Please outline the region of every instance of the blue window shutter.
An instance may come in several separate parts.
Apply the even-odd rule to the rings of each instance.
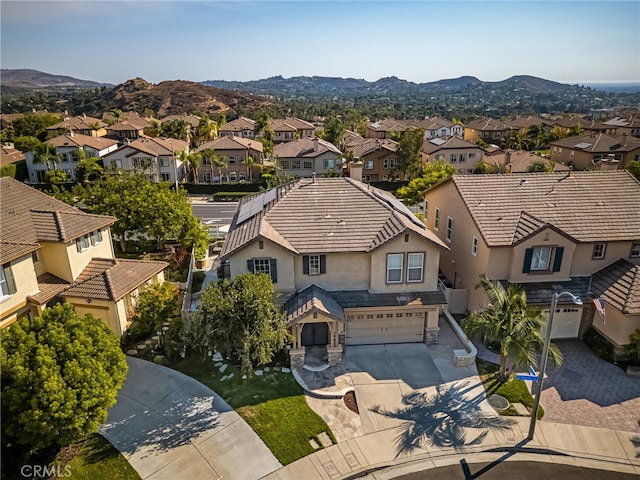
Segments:
[[[529,273],[531,268],[531,264],[533,253],[533,248],[530,248],[526,249],[525,254],[523,268],[522,272],[525,273]]]
[[[303,274],[309,274],[309,257],[310,256],[307,255],[303,256]]]
[[[270,261],[270,271],[271,279],[273,283],[277,283],[277,260],[272,258],[272,259],[268,260]]]
[[[253,259],[248,259],[247,262],[247,270],[252,273],[254,273],[254,264]]]
[[[321,274],[325,274],[326,272],[326,255],[320,255],[320,272]]]
[[[564,247],[556,247],[556,251],[554,261],[553,268],[553,272],[557,272],[561,270],[561,266],[563,254]]]

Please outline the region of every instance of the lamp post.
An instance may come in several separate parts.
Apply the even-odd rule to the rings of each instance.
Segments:
[[[177,160],[174,150],[173,152],[173,147],[172,145],[171,151],[172,161],[174,173],[175,189],[176,193],[178,193],[178,185],[177,164]]]
[[[549,318],[546,326],[545,339],[542,353],[540,369],[538,375],[536,394],[531,418],[529,431],[527,439],[530,441],[533,440],[537,417],[537,412],[539,407],[543,385],[544,378],[548,357],[551,339],[551,333],[553,321],[559,297],[564,295],[569,296],[574,304],[578,305],[582,305],[583,302],[576,296],[568,291],[564,291],[559,293],[554,293],[552,296]]]

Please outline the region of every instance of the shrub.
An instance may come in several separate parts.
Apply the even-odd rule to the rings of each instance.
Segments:
[[[613,361],[613,345],[592,327],[584,334],[583,339],[584,343],[599,357],[608,361]]]

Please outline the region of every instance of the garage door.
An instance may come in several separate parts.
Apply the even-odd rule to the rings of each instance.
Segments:
[[[418,318],[396,318],[349,320],[346,325],[346,329],[345,344],[350,345],[378,344],[389,343],[401,343],[422,342],[424,333],[424,320],[422,317]]]
[[[578,308],[567,308],[561,307],[556,310],[553,322],[551,336],[552,339],[577,338],[579,331],[582,309]],[[546,309],[545,313],[548,317],[548,312]]]

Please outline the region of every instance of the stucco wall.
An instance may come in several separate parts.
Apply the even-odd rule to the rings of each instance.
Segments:
[[[640,258],[629,258],[632,242],[608,242],[605,253],[604,259],[593,259],[594,243],[578,244],[575,251],[571,268],[571,272],[572,276],[583,276],[592,274],[609,265],[619,259],[624,258],[635,264],[640,264]]]
[[[259,238],[229,257],[231,280],[241,273],[247,273],[247,260],[254,258],[275,258],[277,261],[277,281],[274,285],[275,290],[281,292],[291,292],[295,291],[294,265],[294,254],[276,245],[268,240],[264,240],[264,248],[259,250]]]
[[[365,290],[369,288],[369,281],[371,274],[371,262],[368,254],[362,253],[331,253],[326,255],[326,273],[317,275],[303,274],[303,255],[294,256],[295,280],[295,289],[298,291],[310,285],[315,284],[327,290]],[[319,255],[323,252],[317,252]],[[278,272],[280,275],[280,268]]]
[[[511,263],[508,278],[510,282],[517,283],[558,281],[564,281],[569,280],[571,273],[571,268],[572,260],[575,248],[575,243],[566,237],[551,229],[546,229],[513,247],[513,259]],[[535,247],[551,247],[553,252],[549,271],[531,271],[528,273],[523,273],[524,260],[526,249]],[[551,272],[558,247],[563,247],[564,249],[562,257],[561,268],[558,272]]]
[[[592,326],[610,340],[617,347],[629,344],[629,335],[633,333],[636,329],[640,329],[640,315],[625,315],[621,312],[610,305],[606,304],[605,308],[606,316],[604,323],[597,311],[594,315]]]
[[[15,320],[19,311],[26,305],[26,297],[33,294],[37,293],[39,290],[31,256],[27,255],[14,260],[10,262],[10,267],[14,278],[16,289],[15,293],[0,299],[0,321],[5,322]]]

